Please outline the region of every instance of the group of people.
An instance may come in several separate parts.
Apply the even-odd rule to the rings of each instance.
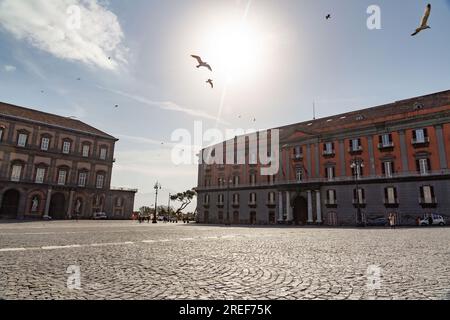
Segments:
[[[395,213],[390,213],[388,217],[389,226],[393,229],[395,229],[396,225],[396,217]]]

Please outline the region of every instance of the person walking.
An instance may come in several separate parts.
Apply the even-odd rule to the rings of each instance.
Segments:
[[[391,229],[395,229],[395,215],[392,213],[390,213],[389,216],[389,221]]]

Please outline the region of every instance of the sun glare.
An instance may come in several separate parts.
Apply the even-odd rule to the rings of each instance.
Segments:
[[[245,79],[249,79],[256,76],[263,66],[263,59],[265,52],[262,33],[258,32],[254,27],[249,24],[241,21],[240,23],[228,24],[212,29],[210,34],[204,38],[207,39],[205,46],[205,56],[214,66],[215,72],[219,73],[229,81],[234,82]]]

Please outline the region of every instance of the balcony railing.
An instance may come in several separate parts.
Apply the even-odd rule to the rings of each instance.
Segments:
[[[425,137],[423,138],[419,138],[421,139],[415,138],[415,139],[413,138],[411,142],[413,146],[414,145],[416,146],[419,145],[423,145],[428,144],[430,143],[430,139],[429,137]]]
[[[432,207],[437,205],[437,198],[435,197],[430,198],[432,199],[426,199],[423,197],[419,197],[419,204],[423,206],[428,206]]]
[[[326,157],[330,156],[334,156],[335,154],[335,150],[324,150],[322,154],[322,155]]]
[[[358,153],[362,152],[363,149],[362,146],[357,146],[359,147],[352,147],[348,149],[349,153]]]
[[[394,143],[392,142],[388,142],[390,143],[379,143],[378,145],[378,149],[382,150],[385,149],[390,149],[394,148]]]
[[[272,188],[281,185],[285,186],[290,185],[294,186],[320,183],[327,184],[331,184],[345,182],[355,182],[355,176],[346,176],[344,177],[334,177],[334,181],[330,181],[326,178],[310,178],[304,177],[301,181],[295,180],[277,180],[276,184],[270,184],[266,182],[250,184],[241,184],[237,187],[230,185],[230,189],[237,188],[250,188],[265,187]],[[410,171],[406,172],[401,172],[395,173],[388,179],[413,178],[422,178],[425,176],[415,171]],[[384,180],[388,178],[384,175],[366,175],[358,178],[358,183],[364,183],[365,181],[380,180]],[[450,169],[443,170],[429,171],[425,177],[429,177],[446,175],[450,175]],[[222,188],[218,186],[211,186],[198,189],[205,190],[216,190]]]

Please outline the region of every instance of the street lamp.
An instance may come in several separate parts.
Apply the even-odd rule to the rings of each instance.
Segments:
[[[228,226],[232,225],[231,224],[230,217],[229,206],[230,208],[230,201],[229,197],[230,191],[230,184],[233,183],[232,179],[229,177],[227,180],[227,217],[225,225]]]
[[[352,162],[350,167],[354,170],[356,193],[357,214],[356,221],[357,225],[360,226],[364,224],[362,220],[361,207],[359,192],[359,185],[358,183],[361,172],[361,169],[364,168],[364,164],[362,160],[360,159],[355,158]]]
[[[155,192],[156,190],[155,201],[155,209],[154,213],[153,222],[151,223],[156,224],[157,222],[157,205],[158,191],[161,190],[161,184],[158,182],[156,182],[154,186]]]

